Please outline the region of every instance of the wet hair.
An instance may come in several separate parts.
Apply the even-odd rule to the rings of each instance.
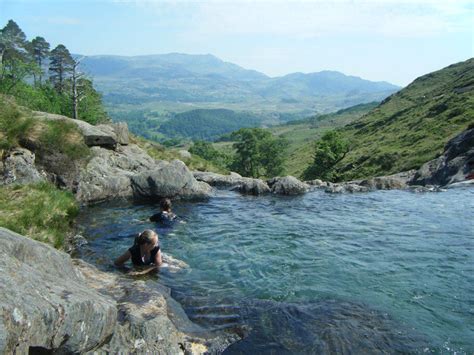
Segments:
[[[135,244],[140,245],[149,244],[153,243],[153,237],[157,236],[156,237],[158,242],[158,234],[152,230],[148,229],[146,229],[135,238]]]
[[[171,209],[171,203],[170,199],[166,198],[166,199],[161,200],[160,204],[161,210],[169,212]]]

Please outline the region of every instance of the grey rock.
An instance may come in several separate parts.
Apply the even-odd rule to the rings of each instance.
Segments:
[[[407,187],[408,183],[412,176],[412,172],[405,172],[388,176],[376,177],[360,181],[359,185],[367,187],[370,190],[382,190],[399,189],[403,189]]]
[[[317,179],[313,180],[305,181],[305,183],[311,186],[316,187],[326,187],[328,186],[327,182],[325,182],[319,179]]]
[[[212,189],[206,182],[198,182],[182,161],[178,160],[174,160],[170,162],[161,161],[155,166],[153,170],[134,175],[131,179],[134,196],[141,198],[150,198],[154,199],[167,197],[169,198],[198,199],[209,198],[212,193]]]
[[[271,192],[275,194],[290,195],[295,195],[302,194],[306,193],[309,189],[309,185],[300,181],[296,178],[292,176],[287,176],[283,177],[277,177],[272,179],[267,182],[271,188]]]
[[[235,189],[240,192],[244,194],[256,195],[256,196],[265,194],[270,193],[270,189],[268,185],[263,181],[259,179],[247,178],[241,178],[240,182],[239,183],[236,187]]]
[[[0,180],[0,185],[15,183],[22,184],[37,183],[45,180],[43,176],[38,171],[35,165],[35,154],[28,150],[23,148],[16,148],[11,150],[3,161],[0,169],[2,172],[2,176]]]
[[[112,336],[116,324],[117,312],[114,301],[89,288],[85,283],[81,275],[77,273],[68,255],[43,244],[14,233],[4,228],[0,228],[0,298],[0,353],[11,353],[24,354],[36,350],[47,350],[62,353],[82,353],[102,345]]]
[[[418,170],[410,183],[414,185],[427,185],[427,184],[444,186],[474,178],[474,128],[464,131],[452,139],[446,144],[444,152],[441,156],[426,163]]]
[[[179,150],[179,152],[178,152],[181,158],[186,160],[187,159],[191,159],[192,156],[190,152],[186,150]]]
[[[206,183],[212,186],[230,188],[234,190],[238,191],[244,194],[259,195],[265,194],[270,192],[270,188],[265,182],[260,179],[256,179],[243,177],[236,173],[232,172],[228,175],[224,175],[210,172],[193,172],[194,177],[198,180]]]
[[[128,145],[129,143],[129,132],[127,123],[123,122],[117,122],[119,123],[114,123],[110,125],[114,128],[114,129],[116,136],[117,142],[122,145]]]
[[[95,147],[91,148],[93,152],[94,156],[81,172],[76,197],[79,201],[86,203],[98,202],[116,198],[129,198],[133,196],[133,191],[131,181],[131,176],[152,170],[156,164],[155,160],[135,145],[120,146],[116,151]]]

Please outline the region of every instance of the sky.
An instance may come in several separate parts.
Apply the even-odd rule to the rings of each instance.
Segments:
[[[303,1],[279,0],[243,1],[194,1],[48,0],[0,0],[0,29],[12,18],[21,27],[30,40],[36,36],[42,36],[54,46],[64,44],[72,53],[88,55],[143,55],[175,52],[193,54],[212,54],[223,60],[273,76],[279,76],[295,72],[316,72],[324,70],[333,70],[375,81],[387,81],[404,87],[419,76],[474,56],[474,0],[424,0],[386,1],[364,0]]]

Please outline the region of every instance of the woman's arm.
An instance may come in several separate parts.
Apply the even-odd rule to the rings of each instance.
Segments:
[[[156,253],[154,262],[156,266],[160,266],[162,263],[161,249],[160,251],[159,249],[157,253]]]
[[[127,251],[115,260],[114,263],[117,266],[123,266],[123,264],[131,258],[131,254],[129,250],[127,250]]]

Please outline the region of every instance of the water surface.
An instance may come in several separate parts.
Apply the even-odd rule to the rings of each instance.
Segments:
[[[267,196],[263,197],[244,196],[221,190],[216,197],[201,203],[175,202],[174,211],[184,222],[167,229],[145,220],[158,210],[156,205],[128,203],[101,205],[84,209],[79,220],[93,252],[89,257],[99,263],[108,263],[133,243],[129,235],[147,228],[157,229],[163,250],[188,264],[189,268],[177,273],[162,271],[159,277],[161,282],[172,288],[174,297],[182,303],[192,320],[209,327],[236,329],[243,324],[247,338],[228,349],[228,353],[264,352],[268,353],[339,352],[365,353],[390,352],[433,352],[474,353],[474,188],[460,188],[438,193],[419,194],[403,191],[381,191],[363,194],[327,194],[323,192],[312,192],[300,197]]]

